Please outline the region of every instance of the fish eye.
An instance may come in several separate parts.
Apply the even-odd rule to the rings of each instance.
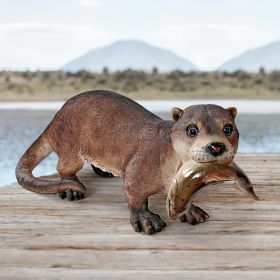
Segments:
[[[224,134],[227,136],[231,135],[231,134],[233,130],[233,125],[231,124],[226,124],[223,129]]]
[[[186,134],[190,137],[195,137],[198,133],[198,127],[194,124],[189,125],[186,129]]]

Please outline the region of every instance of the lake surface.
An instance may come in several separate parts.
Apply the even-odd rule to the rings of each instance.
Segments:
[[[51,110],[27,110],[19,109],[15,110],[7,109],[0,109],[0,170],[0,186],[6,185],[15,181],[14,170],[18,160],[29,146],[40,134],[45,128],[57,111]],[[240,133],[239,153],[280,153],[280,114],[248,114],[240,113],[237,118],[237,123]],[[56,171],[56,155],[52,154],[36,168],[34,174],[37,176],[50,174]],[[157,109],[156,114],[165,119],[170,119],[169,112],[165,111],[160,113]]]

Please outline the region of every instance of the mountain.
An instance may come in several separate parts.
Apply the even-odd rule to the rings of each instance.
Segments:
[[[243,70],[251,72],[258,72],[261,67],[262,67],[267,71],[280,70],[280,40],[267,45],[254,49],[247,51],[239,56],[226,62],[220,66],[218,70],[232,72],[238,70]]]
[[[166,72],[174,70],[194,71],[199,69],[189,61],[168,50],[153,46],[141,41],[135,41],[131,40],[129,41],[119,41],[99,49],[93,50],[82,56],[66,64],[62,69],[64,71],[76,72],[80,70],[86,70],[94,72],[101,72],[106,66],[111,71],[124,70],[129,68],[137,70],[151,71],[156,66],[160,72]]]

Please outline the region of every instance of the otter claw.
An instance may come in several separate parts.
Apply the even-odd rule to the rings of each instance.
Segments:
[[[70,189],[67,190],[59,193],[59,197],[62,199],[68,198],[67,199],[70,201],[76,200],[80,200],[85,198],[84,193],[83,193],[79,191],[74,191]]]
[[[66,196],[69,201],[73,201],[74,199],[72,190],[71,189],[66,191]]]
[[[64,191],[59,193],[59,197],[62,199],[65,199],[66,197],[66,193]]]
[[[74,200],[78,200],[79,198],[79,194],[76,190],[75,192],[74,190],[73,195]]]

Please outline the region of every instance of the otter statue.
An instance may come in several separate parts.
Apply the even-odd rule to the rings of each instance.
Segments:
[[[216,105],[194,105],[183,110],[178,108],[172,108],[172,121],[163,120],[132,100],[114,92],[103,90],[98,90],[82,93],[69,99],[58,112],[44,131],[22,156],[16,168],[16,176],[19,184],[26,189],[39,193],[58,193],[60,197],[70,200],[79,200],[86,197],[86,189],[75,174],[83,167],[84,163],[91,163],[100,175],[108,176],[112,174],[123,178],[123,188],[130,212],[130,219],[133,229],[137,232],[143,231],[146,235],[161,231],[166,225],[159,215],[151,212],[148,207],[148,199],[151,195],[162,192],[167,192],[178,169],[190,159],[198,163],[215,162],[225,164],[231,163],[237,150],[239,134],[235,122],[237,110],[232,107],[225,109]],[[57,171],[61,179],[56,181],[50,181],[39,178],[35,178],[32,174],[33,169],[53,151],[58,155]],[[208,214],[193,204],[188,208],[187,222],[194,224],[205,220]]]

